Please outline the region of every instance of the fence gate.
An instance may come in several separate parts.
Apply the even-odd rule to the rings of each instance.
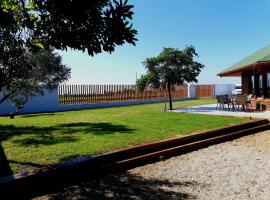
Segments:
[[[215,94],[215,85],[196,85],[196,98],[214,98]]]

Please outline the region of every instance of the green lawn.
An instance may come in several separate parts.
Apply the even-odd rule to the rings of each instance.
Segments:
[[[137,144],[160,140],[177,136],[190,134],[196,132],[244,122],[248,119],[226,117],[178,113],[162,112],[165,103],[158,104],[152,104],[88,110],[51,113],[17,116],[13,121],[7,117],[0,117],[0,141],[9,165],[14,172],[22,171],[28,168],[34,168],[63,161],[75,157],[90,154],[96,154],[102,152],[128,147]],[[194,105],[199,105],[216,102],[213,100],[188,100],[174,103],[174,108],[184,107]]]

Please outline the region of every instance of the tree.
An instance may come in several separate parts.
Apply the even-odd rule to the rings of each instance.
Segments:
[[[139,92],[143,92],[144,91],[146,87],[159,88],[160,85],[158,80],[157,77],[154,77],[153,74],[147,73],[145,75],[141,75],[141,77],[140,78],[136,80],[136,87]]]
[[[130,22],[134,13],[132,10],[134,6],[128,4],[127,0],[123,1],[109,0],[74,1],[75,0],[1,0],[0,5],[0,14],[1,20],[0,25],[0,29],[2,33],[1,43],[7,41],[10,36],[15,38],[29,48],[53,47],[57,49],[65,50],[69,48],[86,51],[87,50],[90,56],[103,51],[112,52],[117,45],[121,45],[126,42],[135,45],[136,40],[135,36],[137,32],[132,26]]]
[[[139,92],[143,92],[147,86],[148,85],[150,84],[149,77],[149,75],[147,74],[145,75],[141,75],[141,76],[140,78],[136,80],[136,87]]]
[[[192,46],[187,46],[185,49],[181,50],[173,48],[164,48],[162,52],[156,57],[148,58],[143,62],[147,70],[148,77],[152,77],[148,81],[157,87],[167,88],[169,97],[170,107],[170,111],[172,109],[171,86],[175,84],[181,85],[187,82],[197,82],[197,77],[201,71],[204,66],[201,63],[194,61],[194,57],[198,56],[194,47]]]
[[[51,90],[57,88],[58,84],[69,79],[70,75],[70,68],[62,64],[62,58],[56,53],[52,49],[48,50],[41,50],[35,54],[28,52],[24,53],[23,60],[19,61],[14,65],[19,67],[23,74],[15,73],[10,76],[8,70],[6,76],[10,78],[7,85],[2,88],[3,96],[0,100],[0,104],[7,99],[8,99],[18,108],[25,104],[29,96],[43,95],[43,89],[47,89]]]
[[[80,1],[68,0],[1,0],[0,5],[0,92],[5,88],[12,88],[11,84],[19,80],[28,82],[27,78],[32,76],[26,73],[32,72],[30,68],[34,65],[29,64],[27,54],[34,54],[43,49],[48,50],[52,48],[63,50],[68,48],[85,51],[92,56],[103,51],[108,52],[114,51],[116,46],[124,44],[126,42],[135,45],[137,31],[132,26],[131,22],[133,14],[133,6],[129,5],[127,1],[103,0]]]

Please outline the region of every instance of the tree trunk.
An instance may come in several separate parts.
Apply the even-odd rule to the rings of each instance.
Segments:
[[[171,88],[170,87],[171,85],[169,81],[167,87],[168,87],[169,101],[169,106],[170,110],[174,109],[172,107],[172,103],[171,92]]]
[[[7,159],[6,155],[2,146],[1,141],[0,144],[0,177],[11,175],[13,174],[13,172],[9,165],[9,163]]]

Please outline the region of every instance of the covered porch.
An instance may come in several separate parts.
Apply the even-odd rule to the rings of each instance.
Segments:
[[[270,44],[268,46],[258,51],[228,68],[218,74],[218,76],[223,77],[237,77],[235,76],[241,77],[242,87],[242,95],[246,95],[253,94],[251,102],[253,109],[260,110],[266,110],[270,111]]]

